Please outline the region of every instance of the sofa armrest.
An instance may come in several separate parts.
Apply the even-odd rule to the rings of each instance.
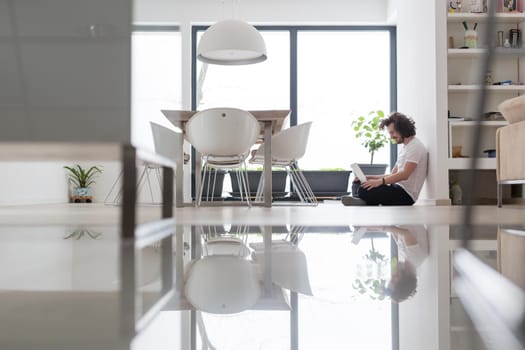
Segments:
[[[496,168],[498,181],[517,180],[525,180],[525,121],[499,128],[496,133],[497,164]]]

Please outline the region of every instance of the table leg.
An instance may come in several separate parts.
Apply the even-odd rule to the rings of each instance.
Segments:
[[[264,207],[272,207],[272,164],[271,147],[272,125],[272,121],[265,121],[264,126],[264,170],[263,174],[264,178]]]
[[[265,296],[270,297],[272,294],[272,283],[273,285],[272,278],[272,226],[263,226],[264,258],[264,273],[263,284]]]
[[[177,142],[176,159],[175,182],[175,204],[178,209],[184,206],[184,196],[183,192],[184,178],[184,173],[183,169],[184,165],[184,137],[183,133],[179,133],[181,134],[177,134],[178,139]],[[177,123],[176,126],[182,130],[182,123]]]

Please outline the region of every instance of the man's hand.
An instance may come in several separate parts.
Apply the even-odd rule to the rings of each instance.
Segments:
[[[378,187],[382,185],[382,179],[368,179],[367,177],[367,181],[361,184],[361,187],[368,190],[374,188]]]

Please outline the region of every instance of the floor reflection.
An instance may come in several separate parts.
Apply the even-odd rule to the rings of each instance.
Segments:
[[[120,239],[118,229],[113,226],[69,226],[20,226],[0,227],[0,348],[32,349],[36,341],[42,349],[97,348],[102,349],[124,344],[123,348],[163,350],[169,344],[179,344],[181,349],[333,349],[344,348],[393,349],[490,349],[504,340],[488,325],[480,331],[471,320],[469,304],[460,299],[461,274],[453,268],[456,257],[462,253],[462,226],[452,225],[429,226],[413,225],[313,227],[291,226],[242,226],[232,225],[175,227],[172,254],[172,266],[175,294],[150,328],[131,346],[118,330],[123,323],[122,300],[131,295],[141,308],[134,311],[140,316],[153,305],[162,288],[162,245],[159,241],[137,248]],[[514,330],[518,330],[525,283],[525,230],[523,226],[492,226],[474,226],[469,246],[473,257],[513,285],[518,292],[508,299],[514,307],[501,319],[512,317]],[[135,266],[131,282],[123,285],[123,267]],[[499,283],[474,294],[499,293]],[[468,276],[474,285],[480,276],[475,273]],[[84,318],[69,317],[72,312]],[[102,324],[105,332],[97,331]],[[158,334],[150,339],[146,334]]]

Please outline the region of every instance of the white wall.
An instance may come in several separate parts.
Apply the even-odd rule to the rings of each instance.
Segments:
[[[232,8],[234,13],[244,20],[256,23],[296,23],[317,22],[332,23],[336,22],[347,23],[368,22],[366,23],[381,22],[385,20],[387,0],[370,0],[365,3],[361,0],[264,0],[249,0],[239,1],[239,6],[232,6],[232,0],[224,0],[224,12],[220,0],[135,0],[135,20],[146,22],[171,22],[175,21],[188,22],[203,22],[215,21],[232,16]]]
[[[418,136],[426,145],[430,154],[429,163],[429,172],[426,186],[422,194],[422,199],[448,200],[448,186],[445,166],[446,160],[443,143],[447,144],[446,125],[447,121],[446,100],[446,50],[444,50],[446,21],[445,1],[432,1],[418,2],[417,6],[410,2],[398,1],[397,20],[398,98],[398,110],[412,117],[416,122]]]
[[[16,162],[0,162],[0,205],[20,205],[50,203],[62,203],[67,201],[67,185],[65,172],[60,163],[52,162],[32,162],[28,163]]]

